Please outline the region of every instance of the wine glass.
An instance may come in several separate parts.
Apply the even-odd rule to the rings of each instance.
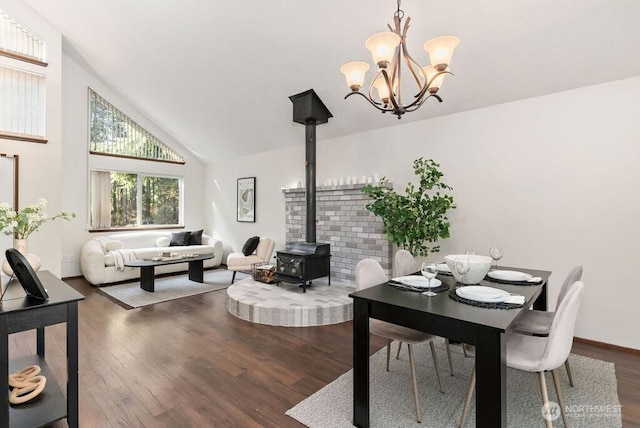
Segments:
[[[423,295],[430,296],[435,296],[438,294],[431,290],[431,280],[436,277],[438,272],[436,264],[427,262],[422,262],[421,272],[424,277],[428,279],[428,284],[429,290],[422,293]]]
[[[470,263],[468,259],[469,258],[456,258],[454,261],[454,267],[456,271],[461,277],[462,281],[462,285],[464,285],[464,281],[465,275],[469,272],[470,268]]]
[[[498,260],[502,259],[503,254],[502,249],[499,247],[491,247],[490,250],[490,256],[495,262],[495,267],[496,271],[498,267]]]

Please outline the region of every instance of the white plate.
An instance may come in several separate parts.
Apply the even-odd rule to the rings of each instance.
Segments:
[[[442,264],[437,264],[436,267],[438,271],[443,272],[451,273],[451,271],[446,263],[440,263]]]
[[[442,284],[441,281],[436,278],[431,280],[431,284],[429,287],[429,281],[425,277],[414,275],[410,275],[412,276],[407,276],[392,278],[392,282],[393,281],[406,285],[417,288],[434,288],[439,286]]]
[[[533,277],[529,274],[517,271],[503,270],[494,270],[487,273],[488,276],[495,279],[507,281],[527,281]]]
[[[482,302],[490,302],[495,303],[507,301],[510,297],[509,293],[503,290],[485,286],[464,286],[456,289],[456,294],[461,297],[471,300]]]

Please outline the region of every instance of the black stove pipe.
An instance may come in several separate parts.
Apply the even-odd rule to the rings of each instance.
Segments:
[[[306,214],[306,228],[305,241],[311,243],[316,243],[316,120],[310,119],[305,122],[305,154],[306,160],[305,164]]]
[[[332,115],[314,91],[310,90],[289,97],[293,104],[293,121],[305,125],[305,179],[306,201],[306,227],[305,236],[306,242],[312,243],[316,243],[316,125],[326,123]]]

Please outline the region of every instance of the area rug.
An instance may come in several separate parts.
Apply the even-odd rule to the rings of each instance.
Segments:
[[[370,358],[370,421],[372,427],[458,427],[474,359],[464,357],[459,346],[452,346],[454,377],[449,375],[446,354],[439,343],[437,354],[440,366],[440,372],[445,393],[439,393],[432,359],[428,345],[415,346],[417,376],[422,421],[419,425],[416,420],[407,352],[404,346],[399,361],[392,357],[390,372],[386,372],[386,350],[382,349]],[[560,368],[562,385],[569,424],[573,427],[621,427],[621,408],[618,399],[614,364],[572,354],[570,360],[575,386],[570,388],[564,368]],[[310,428],[327,428],[352,427],[352,369],[285,413]],[[544,426],[541,397],[537,374],[507,369],[507,419],[509,427],[529,427]],[[557,402],[551,374],[547,372],[547,384],[550,400]],[[465,426],[475,427],[475,396]],[[391,347],[393,357],[397,348],[396,342]]]
[[[97,291],[105,295],[115,302],[126,309],[132,309],[203,293],[225,289],[229,286],[231,282],[232,272],[225,269],[216,269],[204,271],[204,282],[200,283],[189,280],[187,274],[173,276],[161,277],[155,279],[155,292],[148,292],[141,289],[139,281],[101,287]]]

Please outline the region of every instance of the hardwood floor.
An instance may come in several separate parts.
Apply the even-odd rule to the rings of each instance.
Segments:
[[[88,298],[79,304],[80,382],[80,426],[88,427],[297,427],[301,425],[283,413],[352,367],[352,323],[345,323],[331,326],[304,328],[273,327],[248,323],[229,314],[226,308],[226,292],[222,290],[133,310],[125,310],[98,293],[82,277],[65,280]],[[640,356],[576,342],[573,353],[615,362],[620,402],[623,406],[624,427],[640,427]],[[65,332],[63,324],[46,329],[47,358],[55,373],[65,373]],[[35,352],[35,331],[10,335],[10,354],[12,358]],[[384,346],[383,339],[372,337],[372,353]],[[66,428],[66,420],[52,426]]]

